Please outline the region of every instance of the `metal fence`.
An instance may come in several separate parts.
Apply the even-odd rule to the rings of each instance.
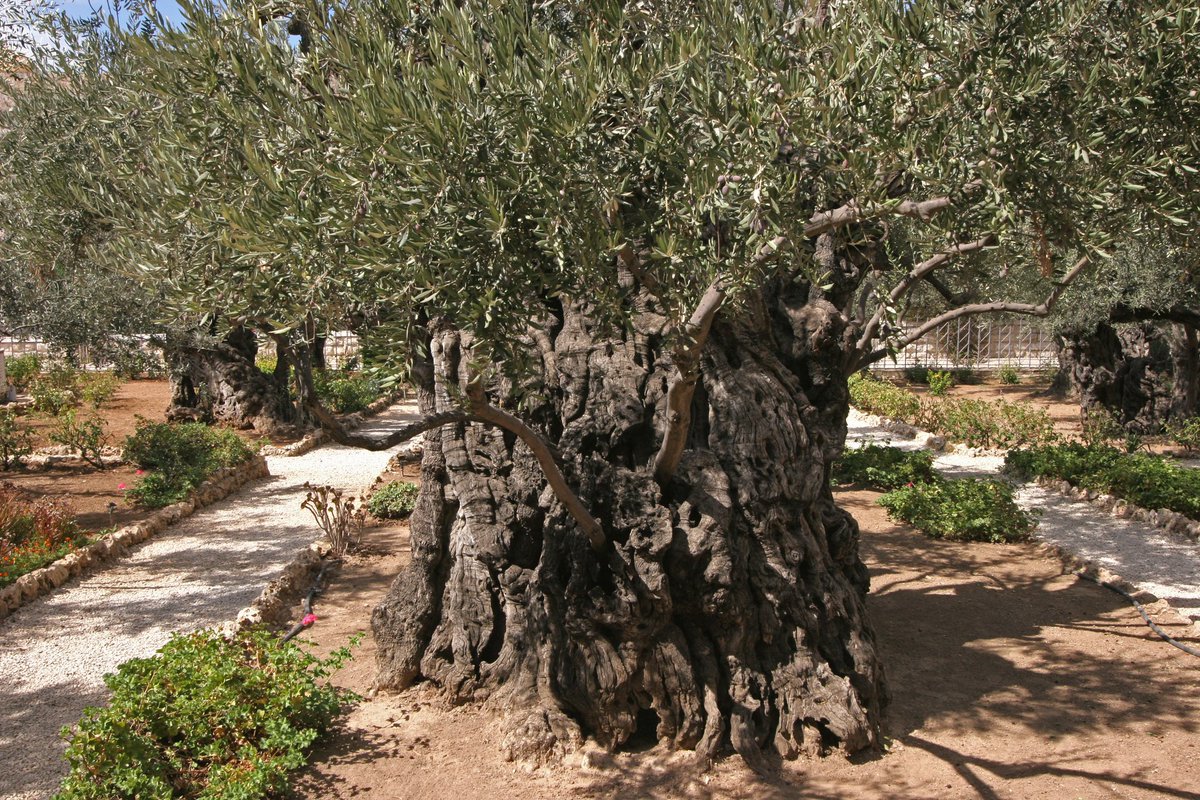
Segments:
[[[942,324],[896,354],[895,360],[885,359],[872,366],[876,370],[897,370],[925,367],[939,369],[968,368],[990,371],[1010,366],[1022,370],[1036,370],[1058,366],[1058,348],[1049,326],[1040,320],[1024,319],[1007,320],[960,318]],[[917,330],[924,322],[905,323],[904,332]]]

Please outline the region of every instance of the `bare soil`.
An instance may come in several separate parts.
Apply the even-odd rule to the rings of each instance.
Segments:
[[[35,496],[49,496],[64,500],[76,514],[78,524],[84,529],[94,531],[130,524],[146,517],[151,512],[132,507],[125,502],[126,489],[132,486],[138,478],[135,467],[126,465],[101,469],[85,465],[58,465],[34,471],[13,470],[0,473],[0,481],[10,482]],[[111,399],[97,414],[105,420],[109,445],[119,446],[134,432],[140,418],[162,422],[170,399],[170,384],[164,380],[137,380],[123,383]],[[57,421],[47,414],[30,413],[21,418],[34,431],[35,447],[51,446],[48,436]],[[109,504],[116,504],[110,513]],[[81,415],[89,415],[88,411],[81,411]]]
[[[889,741],[885,752],[782,764],[757,774],[734,757],[706,766],[689,755],[642,743],[640,751],[609,754],[591,746],[560,765],[542,768],[505,762],[500,755],[501,732],[493,715],[472,706],[448,708],[430,686],[359,702],[295,783],[297,798],[410,798],[414,800],[493,798],[870,798],[1200,798],[1200,662],[1157,639],[1122,597],[1063,572],[1058,562],[1033,546],[936,542],[886,518],[872,491],[842,492],[839,501],[855,515],[863,529],[863,552],[874,578],[869,606],[889,677],[892,699],[885,726]],[[369,530],[361,552],[349,558],[315,606],[319,621],[306,635],[322,653],[343,645],[355,633],[365,633],[355,661],[335,677],[337,683],[367,695],[375,672],[369,614],[408,557],[407,527],[394,524]],[[1164,607],[1150,607],[1160,625],[1181,640],[1198,644],[1190,627]]]

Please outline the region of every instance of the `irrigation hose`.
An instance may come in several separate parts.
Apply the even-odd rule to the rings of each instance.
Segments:
[[[1192,647],[1173,638],[1152,620],[1141,603],[1124,589],[1110,583],[1102,581],[1083,572],[1075,571],[1075,575],[1090,581],[1121,595],[1132,603],[1150,628],[1161,638],[1169,644],[1193,656],[1200,657],[1200,650]]]
[[[280,641],[281,647],[313,623],[308,618],[313,617],[312,604],[314,597],[323,592],[322,584],[327,570],[336,563],[340,563],[338,559],[332,559],[324,562],[313,584],[302,603],[302,618],[300,622],[296,623]]]

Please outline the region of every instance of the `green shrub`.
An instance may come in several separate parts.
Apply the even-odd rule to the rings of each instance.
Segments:
[[[241,463],[252,457],[252,450],[232,431],[209,427],[201,423],[156,423],[141,419],[133,435],[126,440],[124,455],[126,460],[152,472],[141,479],[128,493],[127,497],[136,504],[150,508],[157,508],[182,500],[207,477],[219,469]]]
[[[907,451],[894,447],[871,444],[864,447],[845,451],[833,468],[833,480],[840,484],[863,484],[886,490],[897,488],[910,483],[927,482],[938,479],[933,466],[934,455],[928,451]]]
[[[101,456],[101,449],[107,445],[108,438],[104,431],[105,424],[102,420],[92,419],[78,421],[76,411],[70,408],[60,417],[58,425],[48,436],[52,441],[76,451],[88,463],[98,468],[104,466]]]
[[[1010,452],[1006,459],[1006,469],[1023,478],[1042,476],[1066,480],[1074,485],[1119,497],[1138,506],[1150,509],[1169,509],[1200,520],[1200,470],[1189,469],[1162,457],[1140,453],[1124,453],[1111,446],[1068,443]]]
[[[953,379],[950,373],[942,371],[931,371],[928,376],[928,384],[930,394],[936,397],[943,396],[953,384]]]
[[[365,409],[381,395],[380,387],[374,380],[366,376],[328,371],[319,371],[314,373],[314,389],[319,400],[324,406],[340,414],[354,413]]]
[[[121,385],[121,380],[112,373],[94,373],[83,378],[80,383],[80,397],[82,401],[88,404],[94,409],[99,409],[112,398]]]
[[[1035,523],[1031,515],[1018,507],[1014,501],[1012,487],[1003,481],[971,479],[961,479],[912,484],[898,488],[881,497],[877,502],[886,509],[890,517],[908,522],[931,537],[968,541],[1006,542],[1021,541],[1027,538]]]
[[[1027,403],[992,402],[966,398],[944,398],[924,401],[916,423],[920,426],[975,448],[1007,449],[1013,447],[1042,445],[1056,440],[1057,436],[1048,413]]]
[[[162,375],[164,371],[164,366],[161,360],[152,353],[137,347],[122,347],[112,352],[111,357],[113,374],[122,380],[135,380],[144,376],[149,377],[154,377]]]
[[[861,411],[883,417],[908,421],[915,418],[920,408],[920,400],[910,392],[885,381],[875,379],[867,375],[859,373],[852,376],[849,380],[849,388],[851,403]]]
[[[405,481],[396,481],[384,485],[372,494],[368,502],[368,509],[372,515],[382,518],[404,518],[410,515],[414,509],[419,492],[417,484]]]
[[[256,357],[255,364],[260,371],[269,376],[273,376],[278,364],[277,355],[265,356],[261,355]]]
[[[1081,425],[1082,433],[1082,438],[1085,444],[1091,446],[1107,446],[1121,440],[1125,437],[1125,430],[1116,415],[1104,407],[1096,406],[1082,413]]]
[[[41,359],[35,354],[27,354],[6,360],[6,374],[9,381],[12,385],[22,390],[26,389],[32,381],[41,371]]]
[[[998,371],[998,378],[1000,383],[1006,385],[1015,385],[1020,383],[1020,376],[1018,370],[1014,367],[1010,365],[1006,365],[1001,367]]]
[[[22,425],[17,414],[10,409],[0,408],[0,469],[7,470],[20,464],[24,458],[32,452],[32,436],[28,428]]]
[[[75,732],[63,729],[70,741],[65,754],[69,769],[55,800],[82,800],[200,798],[243,800],[278,796],[286,790],[288,773],[306,764],[308,749],[330,726],[349,695],[323,680],[349,658],[349,651],[343,648],[324,661],[261,630],[240,633],[232,642],[211,631],[175,636],[153,657],[129,660],[104,679],[113,695],[107,706],[87,709]]]
[[[29,391],[35,409],[57,416],[67,409],[79,405],[81,401],[83,380],[80,372],[66,365],[56,365],[48,371],[41,374],[30,384]]]
[[[1166,429],[1167,436],[1174,442],[1190,452],[1200,451],[1200,416],[1184,420],[1170,423]]]

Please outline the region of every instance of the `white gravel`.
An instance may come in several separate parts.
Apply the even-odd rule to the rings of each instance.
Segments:
[[[1128,582],[1164,600],[1183,616],[1195,622],[1200,620],[1200,546],[1183,536],[1137,521],[1113,517],[1088,504],[1071,500],[1030,482],[1019,489],[1015,498],[1021,507],[1039,512],[1039,522],[1033,536],[1108,570]],[[1005,458],[961,448],[938,456],[933,465],[945,474],[954,477],[996,477],[1000,472]],[[919,449],[928,435],[919,433],[916,439],[904,440],[882,427],[878,418],[852,411],[848,423],[847,445],[853,447],[872,442],[889,444],[905,449]]]
[[[66,771],[59,729],[78,721],[85,706],[104,703],[107,693],[101,678],[127,659],[152,655],[176,632],[193,630],[223,622],[249,604],[299,550],[321,535],[310,514],[300,508],[306,481],[356,491],[368,487],[399,447],[378,453],[327,444],[302,456],[267,458],[272,477],[253,483],[152,538],[125,559],[27,605],[0,623],[0,800],[31,800],[52,795]],[[397,427],[416,418],[415,403],[402,403],[373,418],[360,430],[370,432]]]

